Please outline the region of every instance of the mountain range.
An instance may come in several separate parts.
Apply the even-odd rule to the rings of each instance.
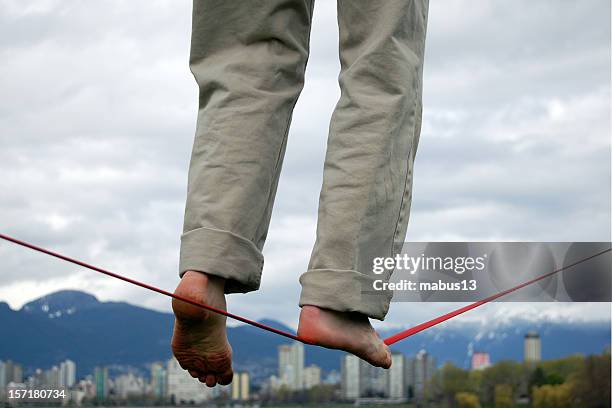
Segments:
[[[146,373],[148,363],[169,359],[172,354],[169,347],[173,322],[172,314],[147,309],[124,302],[102,302],[89,293],[67,290],[53,293],[30,302],[18,310],[11,309],[8,304],[0,302],[0,325],[3,329],[0,338],[0,360],[10,359],[22,363],[27,373],[38,367],[47,368],[69,358],[77,363],[77,375],[81,377],[92,372],[95,365],[105,365],[120,371],[131,369]],[[610,344],[610,321],[593,323],[563,322],[532,322],[516,320],[492,326],[484,324],[465,324],[459,319],[421,333],[396,344],[393,349],[411,356],[423,348],[432,354],[440,364],[448,360],[461,367],[467,367],[471,351],[488,351],[493,362],[505,359],[520,360],[523,355],[523,336],[527,331],[537,330],[542,338],[542,354],[544,359],[556,358],[576,353],[590,354],[599,353]],[[228,336],[233,348],[235,370],[249,370],[255,382],[277,373],[277,349],[279,345],[289,343],[287,339],[250,326],[228,327]],[[339,369],[342,352],[305,345],[305,364],[318,364],[326,372]],[[293,331],[278,321],[262,320],[265,324],[287,331]],[[382,337],[393,333],[381,332]]]

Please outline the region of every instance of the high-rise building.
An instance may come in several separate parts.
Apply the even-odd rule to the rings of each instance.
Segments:
[[[360,388],[361,397],[372,397],[379,398],[387,396],[388,384],[387,370],[379,367],[375,367],[361,360],[360,365],[360,375],[361,379]]]
[[[0,386],[6,386],[9,382],[19,383],[23,383],[23,373],[21,365],[17,364],[10,360],[6,360],[2,365],[3,377],[4,377],[3,382]]]
[[[231,396],[233,400],[242,401],[248,401],[250,398],[250,376],[248,372],[238,372],[234,373],[234,377],[231,386]]]
[[[541,340],[539,334],[533,331],[530,331],[525,335],[524,340],[524,361],[528,363],[536,363],[541,361]]]
[[[436,362],[434,358],[424,350],[418,352],[413,361],[413,371],[411,378],[413,382],[412,387],[414,395],[417,399],[422,398],[427,388],[428,384],[436,370]]]
[[[95,367],[94,372],[94,381],[96,396],[96,400],[103,400],[108,397],[109,389],[109,384],[108,371],[107,367]]]
[[[212,398],[212,390],[195,378],[191,377],[189,373],[181,368],[178,362],[175,358],[171,358],[167,363],[166,369],[167,377],[167,395],[173,404],[197,404]]]
[[[20,365],[10,360],[6,360],[4,363],[0,361],[0,387],[5,387],[9,382],[19,383],[23,383],[23,370]]]
[[[402,353],[394,352],[392,354],[392,363],[391,367],[387,372],[387,397],[395,399],[402,399],[407,398],[407,367],[406,363],[407,361],[405,357]]]
[[[485,352],[474,352],[472,356],[471,363],[471,369],[473,370],[477,370],[486,368],[490,366],[491,364],[490,357],[489,353]]]
[[[166,371],[163,363],[158,362],[151,365],[151,385],[152,395],[157,399],[163,399],[166,395]]]
[[[68,359],[61,363],[60,362],[59,371],[59,386],[69,388],[75,384],[76,380],[76,363]]]
[[[93,384],[95,389],[95,397],[99,400],[103,400],[107,398],[109,393],[109,382],[108,371],[107,367],[95,367],[94,370],[93,380]]]
[[[371,365],[353,355],[346,354],[342,361],[341,385],[342,397],[346,400],[352,400],[363,397],[383,397],[387,395],[388,387],[388,380],[386,370]]]
[[[0,395],[2,395],[4,388],[7,383],[7,381],[6,366],[4,362],[0,360]]]
[[[49,369],[44,371],[43,376],[43,385],[47,387],[57,389],[60,385],[60,371],[57,365]]]
[[[17,363],[13,364],[12,375],[12,381],[16,383],[23,383],[23,370],[21,365]]]
[[[279,377],[282,384],[293,390],[299,390],[303,389],[304,351],[303,343],[295,342],[290,345],[282,345],[278,347]]]
[[[341,371],[341,390],[343,399],[348,400],[354,400],[360,397],[360,384],[361,380],[360,373],[360,359],[352,354],[345,354],[342,360]]]
[[[303,376],[304,380],[304,389],[309,389],[315,387],[321,383],[321,368],[316,365],[312,364],[304,368]]]

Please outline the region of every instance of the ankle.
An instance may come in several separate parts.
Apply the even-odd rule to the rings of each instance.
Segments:
[[[338,311],[320,307],[313,305],[303,305],[301,316],[311,319],[331,318],[340,321],[349,321],[353,323],[371,325],[368,316],[357,312]]]
[[[215,275],[208,274],[204,272],[190,270],[185,272],[182,277],[181,281],[181,285],[194,286],[198,288],[203,288],[207,291],[210,290],[218,292],[224,293],[225,287],[226,279]]]

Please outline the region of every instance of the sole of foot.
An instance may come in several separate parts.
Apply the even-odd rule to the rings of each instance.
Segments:
[[[188,371],[191,376],[211,387],[217,384],[225,385],[231,383],[233,375],[232,366],[232,349],[227,339],[226,328],[226,317],[182,301],[173,298],[172,305],[175,316],[175,322],[172,340],[172,350],[175,357],[182,368]],[[224,279],[194,271],[187,271],[175,291],[177,295],[221,309],[226,310],[226,303],[224,293]]]

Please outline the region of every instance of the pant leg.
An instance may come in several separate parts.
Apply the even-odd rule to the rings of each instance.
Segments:
[[[292,112],[302,87],[308,54],[313,0],[195,0],[193,6],[193,22],[190,67],[199,87],[199,107],[195,139],[189,171],[188,188],[183,234],[181,238],[180,275],[190,269],[227,278],[226,292],[246,292],[258,289],[263,265],[262,249],[267,231]]]
[[[393,256],[395,244],[404,241],[411,199],[412,169],[420,132],[422,105],[421,99],[423,62],[428,0],[338,0],[341,72],[339,78],[341,96],[331,120],[318,216],[317,236],[308,271],[301,276],[302,291],[300,305],[313,305],[343,312],[357,312],[382,320],[388,310],[392,293],[379,291],[375,296],[361,292],[372,291],[372,281],[382,278],[388,280],[390,273],[381,276],[372,274],[372,259],[376,256]]]

